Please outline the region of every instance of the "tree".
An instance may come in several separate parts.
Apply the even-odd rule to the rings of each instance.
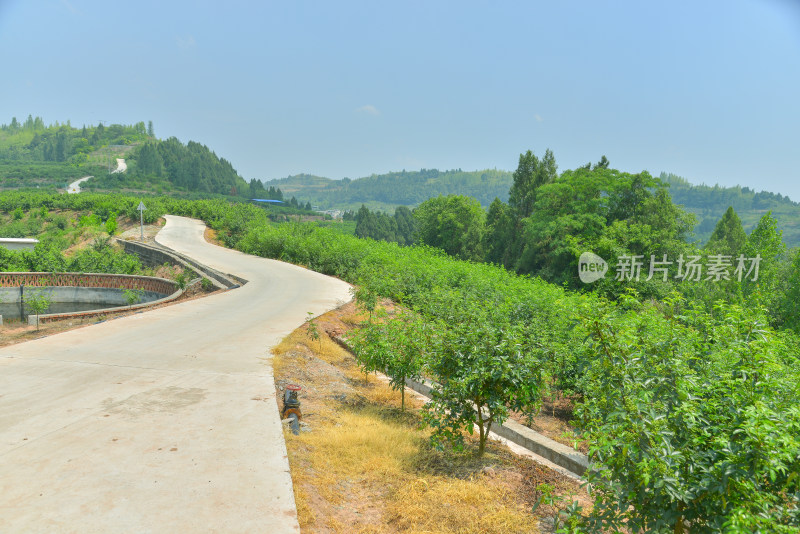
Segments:
[[[509,192],[509,205],[515,210],[518,220],[526,218],[532,213],[536,198],[536,192],[538,188],[545,184],[553,182],[557,176],[557,166],[552,151],[547,149],[544,157],[540,160],[529,150],[524,154],[520,154],[518,166],[513,175],[513,183]]]
[[[780,270],[782,261],[786,251],[786,247],[782,238],[782,231],[778,228],[776,219],[771,216],[771,212],[767,212],[760,220],[747,239],[742,250],[744,257],[748,259],[759,258],[759,270],[757,280],[746,277],[742,279],[742,290],[745,301],[757,306],[762,306],[769,310],[778,311],[780,299],[783,293],[780,286],[781,282]]]
[[[361,207],[357,212],[355,220],[356,220],[355,236],[361,238],[374,238],[373,236],[377,234],[377,220],[375,216],[363,203]]]
[[[495,198],[489,208],[486,219],[483,248],[486,262],[502,265],[509,269],[514,267],[512,260],[509,255],[513,247],[514,231],[515,222],[512,211],[508,205],[502,202],[499,198]]]
[[[152,120],[149,120],[147,126],[147,135],[152,138],[155,138],[153,124]]]
[[[412,211],[408,208],[404,206],[398,206],[395,211],[394,217],[397,229],[396,234],[397,242],[401,245],[410,245],[414,243],[417,230],[417,222],[413,215]]]
[[[536,205],[530,217],[524,220],[518,239],[520,253],[512,259],[518,272],[540,276],[546,280],[561,284],[566,281],[573,282],[577,274],[577,257],[601,237],[607,223],[605,201],[603,195],[612,179],[611,171],[590,171],[582,168],[574,171],[566,171],[557,181],[539,187]]]
[[[372,212],[363,204],[356,216],[356,225],[355,234],[357,237],[392,242],[398,242],[397,229],[397,220],[393,217],[381,212]]]
[[[117,218],[117,212],[112,212],[108,217],[105,223],[105,228],[107,233],[111,236],[115,233],[118,225]]]
[[[729,206],[716,226],[709,240],[705,245],[705,249],[712,253],[733,256],[737,256],[742,253],[745,244],[747,240],[747,236],[742,226],[741,221],[732,206]]]
[[[493,316],[484,310],[470,310],[455,321],[440,322],[431,336],[432,353],[428,367],[438,383],[433,386],[431,401],[425,406],[424,420],[433,430],[432,440],[440,447],[445,441],[457,448],[463,447],[463,430],[472,434],[478,427],[479,446],[478,455],[483,455],[487,438],[493,424],[502,424],[507,418],[510,410],[533,411],[539,400],[542,378],[538,363],[532,360],[528,336],[524,335],[520,326],[508,324],[499,313]],[[464,315],[470,315],[468,321]]]
[[[364,373],[379,371],[389,377],[392,389],[401,392],[401,410],[404,410],[404,405],[406,379],[418,380],[422,375],[423,355],[425,348],[425,322],[418,316],[410,314],[403,314],[384,323],[368,323],[349,340],[359,365]]]
[[[39,330],[39,315],[50,307],[50,298],[41,291],[30,291],[25,297],[25,304],[31,314],[33,312],[36,316],[36,329]]]
[[[130,289],[123,289],[123,295],[130,309],[133,305],[139,303],[144,293],[143,289],[139,288],[132,288]]]
[[[253,178],[249,183],[249,193],[251,199],[259,198],[263,198],[267,193],[262,182],[260,180]]]
[[[783,289],[778,306],[779,314],[779,321],[784,327],[792,329],[796,333],[800,334],[800,249],[794,249],[791,254],[788,262],[788,266],[785,270]]]
[[[482,238],[484,231],[485,214],[478,201],[470,197],[456,195],[444,196],[428,199],[413,211],[418,224],[417,238],[420,242],[435,247],[443,249],[447,254],[466,260],[478,261],[482,259]]]

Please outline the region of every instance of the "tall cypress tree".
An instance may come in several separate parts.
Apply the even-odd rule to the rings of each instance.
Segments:
[[[743,248],[747,240],[747,236],[743,228],[741,221],[732,206],[729,206],[716,226],[705,248],[709,253],[737,256],[743,252]]]

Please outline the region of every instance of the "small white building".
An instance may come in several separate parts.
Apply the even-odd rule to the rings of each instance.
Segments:
[[[0,238],[0,245],[10,250],[33,250],[39,242],[37,239],[31,238]]]

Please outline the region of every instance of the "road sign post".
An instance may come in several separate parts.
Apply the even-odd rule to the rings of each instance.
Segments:
[[[144,242],[143,225],[143,212],[146,208],[141,200],[137,208],[137,209],[140,213],[140,231],[141,241]]]

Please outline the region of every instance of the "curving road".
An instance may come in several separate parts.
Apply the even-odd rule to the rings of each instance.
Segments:
[[[307,312],[320,313],[350,299],[348,284],[292,265],[251,256],[205,243],[202,222],[170,216],[156,240],[221,271],[239,275],[251,281],[239,289],[0,349],[0,532],[255,532],[278,533],[299,531],[281,426],[278,416],[268,349],[306,320]]]
[[[92,176],[87,176],[79,179],[73,182],[68,186],[67,191],[68,194],[77,194],[81,192],[80,184],[94,177]]]
[[[117,167],[116,167],[114,171],[111,172],[112,174],[125,172],[127,169],[127,165],[124,159],[125,158],[116,158]]]

